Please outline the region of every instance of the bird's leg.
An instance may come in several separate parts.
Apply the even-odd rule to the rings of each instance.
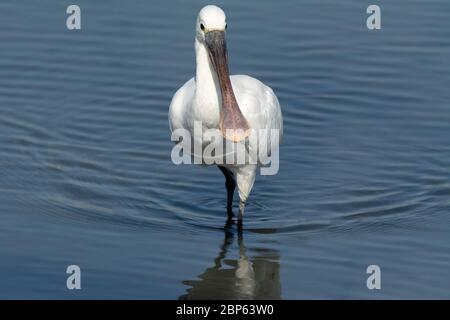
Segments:
[[[224,175],[226,180],[225,179],[225,184],[227,191],[227,212],[229,217],[233,216],[232,215],[232,205],[234,192],[236,185],[236,183],[232,173],[230,170],[222,166],[218,166],[221,171]]]
[[[239,204],[238,227],[242,227],[242,224],[245,206],[249,195],[254,183],[256,174],[256,165],[248,165],[243,167],[236,171],[236,180],[239,192],[240,203]]]
[[[241,198],[239,205],[239,209],[238,222],[238,226],[242,227],[243,218],[245,206],[245,200],[244,202]]]

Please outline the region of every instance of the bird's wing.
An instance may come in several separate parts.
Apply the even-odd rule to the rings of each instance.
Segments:
[[[177,91],[174,95],[170,104],[168,117],[169,119],[169,126],[172,133],[175,129],[185,128],[185,124],[186,114],[188,108],[192,102],[194,96],[195,90],[195,80],[196,79],[192,78],[188,81],[180,88]]]
[[[245,75],[235,75],[231,77],[233,87],[240,109],[253,129],[276,129],[280,130],[280,137],[283,132],[283,120],[280,105],[277,98],[272,89],[256,79]]]
[[[235,93],[239,107],[250,125],[251,129],[256,130],[255,134],[257,134],[258,140],[255,145],[255,142],[250,141],[249,146],[249,151],[258,152],[258,163],[260,160],[259,152],[265,151],[267,156],[271,156],[273,150],[277,150],[281,141],[283,133],[283,120],[280,105],[277,98],[272,89],[256,79],[248,76],[237,75],[231,77],[232,81],[233,89]],[[273,137],[273,134],[277,134],[277,138]],[[261,133],[260,129],[266,129]],[[274,132],[271,130],[279,130]]]

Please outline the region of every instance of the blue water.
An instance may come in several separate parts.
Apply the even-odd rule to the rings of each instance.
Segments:
[[[381,8],[382,30],[367,30],[366,23],[368,3],[354,0],[287,1],[277,2],[218,1],[228,16],[228,45],[231,74],[251,74],[273,88],[283,108],[285,134],[280,152],[280,172],[274,176],[258,176],[247,206],[243,231],[239,233],[235,224],[226,225],[226,196],[223,177],[216,167],[176,166],[170,161],[171,143],[167,120],[169,102],[176,89],[194,75],[194,21],[205,1],[76,1],[82,12],[82,31],[66,30],[66,2],[45,0],[2,1],[0,5],[0,298],[125,298],[176,299],[180,298],[275,299],[324,298],[361,299],[450,298],[450,3],[446,0],[419,1],[404,0],[376,1]],[[67,265],[79,265],[82,271],[81,290],[66,289]],[[373,264],[381,267],[381,290],[368,290],[366,268]]]

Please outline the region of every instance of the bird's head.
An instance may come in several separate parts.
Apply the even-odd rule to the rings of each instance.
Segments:
[[[219,31],[225,33],[226,29],[227,29],[226,16],[223,10],[217,6],[211,5],[207,5],[201,9],[198,15],[197,20],[196,29],[197,37],[201,42],[205,42],[206,34],[210,31]]]
[[[229,140],[236,142],[243,140],[250,135],[250,127],[247,121],[243,115],[236,100],[231,83],[228,68],[228,62],[226,40],[226,34],[227,24],[225,14],[221,8],[209,4],[201,9],[198,16],[196,26],[196,36],[198,41],[205,46],[208,53],[209,61],[217,75],[221,93],[222,103],[219,127],[224,137]]]

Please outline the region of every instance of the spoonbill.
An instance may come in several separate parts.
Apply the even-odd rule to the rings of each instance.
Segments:
[[[172,133],[178,129],[184,129],[194,135],[195,122],[201,122],[201,130],[215,129],[220,131],[221,137],[225,143],[245,143],[247,150],[267,149],[267,144],[273,143],[270,148],[277,147],[283,133],[283,121],[280,106],[277,98],[272,89],[256,79],[246,75],[229,75],[226,36],[227,23],[224,11],[217,6],[209,5],[201,9],[196,20],[195,33],[196,75],[177,90],[172,99],[169,110],[169,125]],[[220,163],[218,167],[225,177],[225,184],[227,192],[227,210],[229,217],[233,217],[232,206],[234,192],[237,184],[240,201],[239,208],[238,223],[242,224],[245,205],[254,183],[257,169],[261,164],[259,152],[256,163]],[[275,139],[250,139],[250,130],[262,130],[276,131],[279,136]]]

